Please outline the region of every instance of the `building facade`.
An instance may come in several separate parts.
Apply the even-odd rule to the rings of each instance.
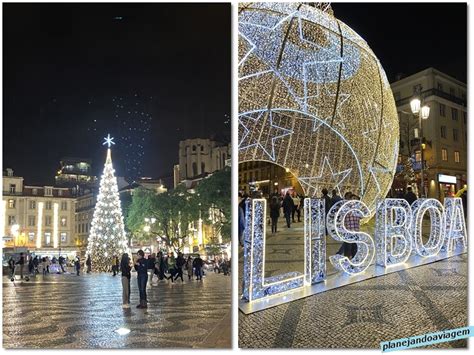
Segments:
[[[453,195],[467,184],[467,89],[466,84],[452,77],[433,68],[429,68],[399,80],[391,84],[400,120],[400,130],[399,171],[404,157],[414,158],[413,168],[419,190],[421,186],[421,150],[423,147],[424,163],[424,189],[427,196],[443,201],[445,197]],[[411,113],[410,102],[415,96],[419,96],[423,105],[428,105],[430,109],[429,119],[422,120],[422,130],[423,136],[420,140],[419,120]]]
[[[80,195],[97,186],[97,177],[92,174],[91,160],[90,159],[65,157],[60,160],[60,168],[55,177],[55,185],[61,187],[66,187],[71,188],[74,194]]]
[[[278,165],[262,161],[247,161],[239,164],[238,177],[239,191],[250,196],[260,196],[267,197],[276,191],[280,194],[284,195],[288,191],[292,192],[294,191],[300,195],[304,194],[301,185],[291,172]]]
[[[69,188],[46,186],[32,186],[24,185],[24,178],[15,176],[10,168],[7,172],[3,179],[3,189],[1,214],[0,218],[1,222],[0,228],[3,234],[3,244],[5,248],[25,248],[39,255],[44,255],[75,254],[77,249],[74,234],[75,199]]]
[[[191,180],[204,175],[209,174],[222,169],[226,166],[230,164],[231,152],[231,145],[222,143],[208,139],[195,138],[182,141],[179,144],[179,168],[175,168],[174,172],[179,174],[179,181],[176,183],[176,177],[175,182],[176,185],[184,180]]]

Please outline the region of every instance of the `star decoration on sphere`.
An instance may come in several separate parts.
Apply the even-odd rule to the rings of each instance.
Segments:
[[[111,145],[115,145],[115,142],[113,142],[114,137],[110,137],[110,135],[109,133],[107,137],[104,137],[105,142],[102,144],[105,145],[107,144],[110,149]]]
[[[293,133],[293,131],[276,125],[273,122],[273,114],[271,110],[269,111],[263,111],[240,115],[239,119],[239,123],[244,132],[240,135],[241,137],[239,144],[239,149],[244,149],[256,146],[258,148],[262,149],[265,154],[273,161],[275,161],[275,141]],[[257,114],[257,117],[252,117],[252,114]]]
[[[320,187],[326,187],[330,186],[331,189],[336,189],[341,196],[340,186],[344,180],[348,177],[352,170],[352,168],[347,169],[339,172],[334,172],[332,167],[327,156],[324,156],[323,163],[320,172],[319,176],[301,177],[298,178],[299,181],[316,192],[318,192]]]

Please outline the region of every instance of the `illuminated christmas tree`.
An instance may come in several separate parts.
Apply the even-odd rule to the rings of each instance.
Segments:
[[[111,156],[111,152],[110,145],[115,144],[109,134],[103,143],[108,145],[106,161],[100,183],[99,193],[95,207],[88,241],[87,254],[91,256],[92,266],[92,270],[101,272],[110,270],[113,256],[121,257],[122,253],[128,249],[121,207],[118,190],[117,180],[115,176]]]

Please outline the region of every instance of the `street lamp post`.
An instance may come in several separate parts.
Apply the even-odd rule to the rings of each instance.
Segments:
[[[414,115],[418,116],[419,124],[419,136],[421,159],[421,166],[420,173],[421,181],[420,185],[421,195],[422,198],[426,197],[425,191],[424,180],[424,154],[423,131],[422,120],[428,119],[430,111],[430,107],[426,105],[421,106],[421,99],[417,98],[412,99],[410,103],[411,110]]]

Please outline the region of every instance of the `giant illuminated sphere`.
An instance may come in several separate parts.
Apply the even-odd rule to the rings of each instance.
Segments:
[[[390,188],[395,170],[398,152],[399,128],[396,108],[391,89],[382,66],[365,41],[345,24],[335,18],[330,12],[302,3],[268,3],[242,3],[239,8],[239,141],[239,162],[252,161],[266,161],[282,166],[293,173],[308,196],[320,196],[322,188],[336,189],[343,195],[347,190],[359,195],[373,213],[376,199],[385,196]]]

